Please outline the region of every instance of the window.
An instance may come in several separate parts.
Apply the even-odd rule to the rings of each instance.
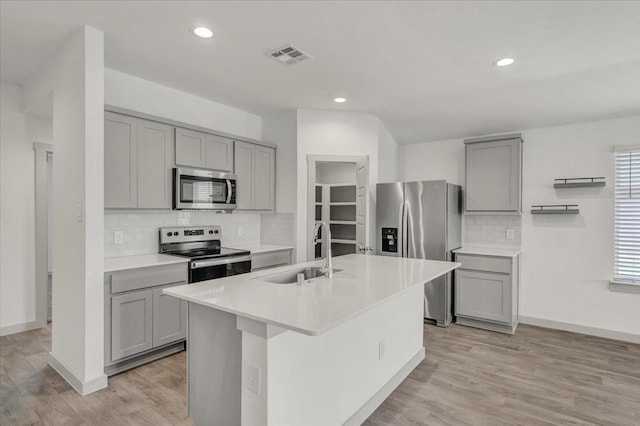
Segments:
[[[616,148],[615,157],[615,215],[614,238],[614,281],[629,282],[640,284],[640,146]]]

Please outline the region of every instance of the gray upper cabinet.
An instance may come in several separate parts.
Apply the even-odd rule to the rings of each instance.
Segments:
[[[105,173],[104,208],[148,208],[171,209],[171,174],[173,143],[172,127],[164,124],[105,111],[104,167]]]
[[[237,141],[235,143],[235,173],[237,176],[237,205],[239,210],[252,210],[273,211],[275,208],[275,149],[259,145]]]
[[[256,146],[255,153],[254,204],[254,208],[258,210],[275,210],[275,149],[261,146]]]
[[[522,140],[519,133],[497,137],[469,139],[465,141],[466,175],[465,206],[465,213],[476,213],[480,214],[490,212],[508,214],[521,214],[522,160]]]
[[[171,208],[172,175],[171,170],[173,159],[172,155],[173,147],[173,134],[172,127],[163,124],[145,120],[139,120],[138,127],[138,197],[137,208]]]
[[[230,139],[215,135],[208,134],[206,135],[204,152],[205,158],[205,167],[210,169],[233,172],[233,150],[234,142]]]
[[[157,347],[177,341],[186,338],[187,306],[187,302],[173,297],[162,294],[162,290],[167,287],[153,288],[153,347]],[[170,285],[173,286],[180,284],[180,283]]]
[[[111,302],[111,316],[112,320],[111,341],[111,360],[114,361],[123,358],[151,349],[153,346],[153,339],[152,334],[153,326],[152,305],[153,301],[152,290],[142,290],[112,297]]]
[[[105,208],[137,208],[137,192],[138,188],[137,175],[138,129],[138,120],[132,117],[109,112],[105,112],[104,134],[104,202]]]
[[[204,168],[225,171],[233,171],[233,151],[234,141],[231,139],[211,134],[180,128],[176,128],[175,135],[176,142],[175,147],[176,164],[178,165],[199,168]]]
[[[175,161],[177,165],[193,167],[205,167],[205,154],[204,150],[207,134],[187,129],[180,128],[176,128],[175,133]]]

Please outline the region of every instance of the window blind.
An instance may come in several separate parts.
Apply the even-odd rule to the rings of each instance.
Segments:
[[[615,213],[614,236],[614,281],[640,283],[640,146],[616,148],[615,157]]]

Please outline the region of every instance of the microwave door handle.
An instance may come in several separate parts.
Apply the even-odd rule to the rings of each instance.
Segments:
[[[232,189],[231,180],[227,179],[226,181],[228,193],[226,204],[230,204],[232,195]]]

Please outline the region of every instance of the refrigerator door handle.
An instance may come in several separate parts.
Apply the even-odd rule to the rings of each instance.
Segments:
[[[402,244],[401,257],[408,257],[408,234],[409,236],[408,227],[408,206],[405,201],[402,206],[402,221],[401,225],[402,233]]]

